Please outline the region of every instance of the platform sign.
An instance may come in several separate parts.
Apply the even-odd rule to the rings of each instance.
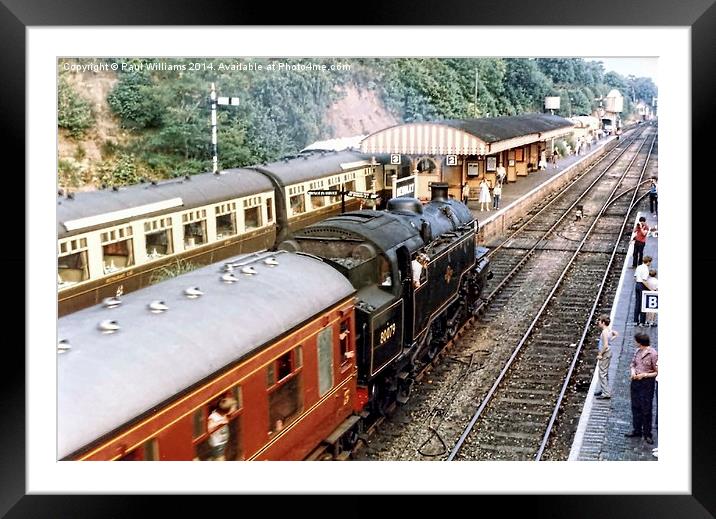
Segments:
[[[449,166],[456,166],[457,164],[457,155],[447,155],[446,158],[446,165]]]
[[[406,177],[396,180],[394,184],[394,197],[415,197],[415,174],[410,176]]]
[[[658,313],[658,291],[642,291],[641,312],[651,312]]]
[[[311,196],[338,196],[342,193],[338,190],[309,190],[307,193]]]
[[[374,193],[360,192],[359,192],[350,191],[345,194],[349,196],[356,198],[369,199],[375,199],[379,198],[380,195]]]
[[[390,164],[395,164],[400,165],[402,161],[402,158],[400,154],[391,154],[390,157]]]

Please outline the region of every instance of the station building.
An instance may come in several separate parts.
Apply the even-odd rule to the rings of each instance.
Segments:
[[[470,199],[478,198],[479,184],[484,177],[493,187],[496,183],[498,171],[503,167],[506,173],[505,182],[513,182],[537,170],[541,152],[545,151],[548,156],[552,153],[555,138],[566,137],[574,131],[575,124],[570,120],[550,114],[532,113],[514,116],[468,119],[459,119],[401,124],[372,133],[361,141],[361,151],[375,158],[383,165],[376,173],[376,187],[393,191],[393,196],[410,195],[426,201],[430,196],[429,184],[436,181],[448,183],[450,195],[460,200],[462,186],[467,182],[471,189]],[[411,178],[414,182],[413,193],[396,191],[396,184],[410,185]]]

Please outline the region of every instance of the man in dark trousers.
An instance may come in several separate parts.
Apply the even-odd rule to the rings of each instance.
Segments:
[[[646,223],[646,218],[641,216],[634,230],[633,235],[634,244],[632,268],[636,268],[642,261],[644,249],[649,231],[649,227]]]
[[[652,177],[650,184],[649,198],[650,206],[650,211],[652,215],[656,215],[658,211],[658,192],[657,179]]]
[[[635,303],[633,315],[634,326],[640,326],[645,325],[646,319],[646,313],[641,311],[642,307],[642,292],[648,289],[646,282],[649,277],[650,266],[652,261],[650,256],[643,256],[643,262],[636,270],[634,275],[635,279]]]
[[[634,337],[637,349],[630,365],[631,383],[631,400],[633,424],[633,431],[624,435],[629,438],[642,436],[647,444],[653,444],[652,431],[652,408],[655,386],[655,380],[658,374],[658,355],[655,349],[650,346],[650,337],[644,333],[637,333]]]

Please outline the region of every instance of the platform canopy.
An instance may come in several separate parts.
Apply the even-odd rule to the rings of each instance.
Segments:
[[[514,116],[472,119],[453,119],[430,122],[419,122],[402,124],[384,129],[367,136],[361,143],[361,149],[364,153],[375,154],[389,154],[394,153],[416,155],[487,155],[564,135],[571,132],[574,127],[574,123],[565,118],[548,114],[533,113]]]

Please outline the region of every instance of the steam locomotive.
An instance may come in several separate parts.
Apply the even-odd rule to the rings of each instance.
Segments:
[[[459,325],[481,307],[480,295],[490,275],[486,248],[475,245],[478,223],[464,203],[448,198],[448,184],[431,183],[431,202],[424,205],[414,198],[393,198],[388,202],[387,211],[356,211],[332,217],[298,231],[293,238],[280,244],[279,249],[312,254],[322,259],[344,275],[357,291],[356,313],[359,386],[361,400],[372,405],[376,411],[384,412],[393,400],[404,404],[409,397],[415,373],[421,363],[432,359],[445,343],[453,337]],[[415,265],[418,257],[426,258],[422,266]]]

